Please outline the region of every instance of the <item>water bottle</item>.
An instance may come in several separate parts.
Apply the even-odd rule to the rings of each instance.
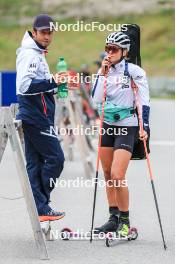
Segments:
[[[66,82],[62,83],[60,83],[58,87],[57,97],[60,98],[66,98],[68,95],[68,87]],[[67,70],[67,64],[63,57],[59,57],[59,61],[58,61],[56,69],[57,69],[57,72],[66,72]]]

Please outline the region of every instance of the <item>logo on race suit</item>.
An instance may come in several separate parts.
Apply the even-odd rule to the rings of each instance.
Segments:
[[[37,64],[36,63],[32,63],[29,65],[28,72],[31,73],[37,74],[36,73]]]
[[[129,85],[130,83],[130,77],[125,75],[123,75],[122,80],[122,89],[127,89],[131,86]]]
[[[131,145],[125,144],[119,144],[124,147],[128,147],[130,150],[132,148]]]
[[[134,80],[140,80],[144,77],[143,76],[139,76],[139,75],[135,77]]]
[[[29,69],[32,68],[36,68],[37,67],[36,63],[32,63],[29,65]]]

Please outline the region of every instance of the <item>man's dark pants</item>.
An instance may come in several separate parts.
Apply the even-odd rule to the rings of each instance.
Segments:
[[[49,133],[49,128],[38,128],[32,125],[26,124],[23,121],[23,126],[25,146],[25,153],[27,164],[26,166],[33,193],[39,216],[45,214],[51,209],[49,206],[50,198],[50,194],[54,187],[53,183],[58,179],[63,169],[64,165],[64,154],[60,145],[58,138],[51,136],[42,134],[41,132]]]

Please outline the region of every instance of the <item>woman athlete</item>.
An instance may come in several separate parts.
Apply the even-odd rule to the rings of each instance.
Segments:
[[[109,207],[109,212],[110,216],[108,221],[100,227],[95,228],[95,232],[112,232],[117,231],[118,234],[122,236],[127,236],[130,228],[129,213],[129,193],[126,180],[126,172],[133,152],[134,144],[138,138],[138,130],[140,139],[143,140],[147,139],[149,134],[149,113],[150,107],[149,90],[145,72],[142,68],[134,64],[127,62],[127,57],[130,47],[130,40],[128,36],[122,32],[114,32],[107,36],[105,50],[107,55],[102,62],[101,68],[98,72],[96,80],[93,88],[92,95],[93,101],[97,104],[100,114],[102,111],[102,104],[104,93],[104,84],[105,76],[107,79],[107,84],[105,104],[105,110],[103,127],[102,140],[100,150],[100,158],[106,183],[106,190]],[[131,78],[138,87],[138,96],[143,123],[144,131],[142,135],[138,128],[138,118],[135,107],[135,98],[131,83]]]

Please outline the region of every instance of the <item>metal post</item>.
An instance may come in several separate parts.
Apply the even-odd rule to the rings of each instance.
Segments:
[[[70,117],[71,122],[74,127],[79,126],[79,129],[83,124],[82,115],[80,107],[80,103],[78,99],[78,94],[77,96],[76,91],[70,91],[70,99],[65,101],[68,109],[69,109]],[[89,152],[89,148],[88,148],[86,139],[84,134],[82,135],[76,136],[76,139],[78,147],[81,153],[81,158],[82,158],[86,176],[87,178],[91,178],[93,176],[91,175],[94,170],[92,162],[90,158]]]

